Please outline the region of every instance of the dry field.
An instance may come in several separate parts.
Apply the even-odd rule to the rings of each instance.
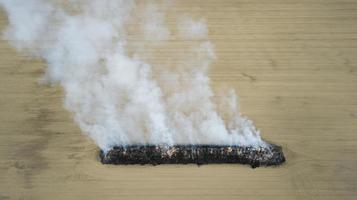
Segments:
[[[59,87],[39,84],[39,80],[47,65],[40,60],[34,60],[16,52],[5,40],[0,40],[0,200],[21,199],[47,200],[66,199],[242,199],[272,199],[277,200],[298,199],[357,199],[357,0],[272,0],[263,2],[258,0],[180,0],[177,9],[191,14],[205,17],[207,21],[218,59],[214,64],[210,76],[214,87],[230,85],[237,89],[243,113],[253,119],[265,139],[283,146],[288,162],[281,167],[252,169],[247,166],[235,165],[209,165],[198,167],[194,165],[146,166],[103,166],[97,159],[98,150],[94,143],[82,134],[69,113],[62,106],[63,91]],[[0,30],[4,29],[7,24],[6,14],[0,11]]]

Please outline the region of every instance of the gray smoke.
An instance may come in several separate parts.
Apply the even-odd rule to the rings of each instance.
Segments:
[[[116,145],[143,144],[160,144],[164,145],[185,144],[265,145],[252,122],[241,115],[238,108],[235,92],[231,89],[221,98],[216,98],[210,85],[208,74],[211,62],[216,59],[213,46],[209,40],[205,19],[194,19],[187,15],[176,14],[176,24],[170,26],[166,25],[166,13],[162,11],[173,5],[170,1],[161,2],[160,7],[152,2],[121,0],[0,0],[0,4],[8,14],[9,24],[3,35],[18,51],[43,59],[48,65],[44,79],[53,84],[60,84],[65,90],[64,106],[74,114],[74,118],[83,132],[93,139],[102,150],[107,150]],[[184,47],[185,51],[168,52],[160,64],[155,58],[159,49],[171,45]],[[171,42],[176,39],[183,42],[179,44]],[[142,40],[132,39],[136,36]]]

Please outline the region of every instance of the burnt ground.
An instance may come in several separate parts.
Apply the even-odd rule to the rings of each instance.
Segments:
[[[126,164],[142,164],[140,165],[149,164],[155,165],[162,164],[186,164],[193,163],[198,165],[207,164],[231,163],[242,164],[248,164],[253,168],[263,166],[274,166],[279,165],[285,162],[285,158],[281,147],[273,144],[269,144],[264,147],[240,146],[229,146],[207,145],[186,145],[164,146],[147,145],[117,146],[105,153],[102,151],[100,152],[101,162],[105,164],[128,165]]]

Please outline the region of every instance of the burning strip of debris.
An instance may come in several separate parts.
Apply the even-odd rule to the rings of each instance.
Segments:
[[[129,164],[142,164],[140,165],[149,164],[155,165],[162,164],[187,164],[191,163],[201,165],[201,164],[224,163],[249,164],[253,168],[264,166],[277,166],[286,161],[281,147],[273,144],[267,144],[264,146],[257,147],[249,146],[229,146],[207,145],[183,145],[165,146],[145,145],[117,146],[105,153],[102,150],[100,154],[102,164],[128,165]]]
[[[7,12],[9,24],[3,35],[17,50],[45,61],[48,66],[43,81],[62,86],[65,94],[64,102],[66,109],[73,113],[75,121],[84,133],[94,140],[102,151],[101,158],[103,164],[181,164],[194,163],[198,164],[217,163],[237,163],[248,164],[252,167],[278,165],[285,161],[281,147],[263,142],[258,131],[253,122],[240,113],[235,89],[223,90],[216,95],[209,78],[210,66],[217,59],[205,20],[191,17],[177,11],[169,9],[175,7],[170,3],[160,6],[150,1],[105,0],[93,1],[72,0],[68,2],[41,0],[0,0],[0,7]],[[34,16],[34,23],[28,22]],[[134,144],[153,144],[140,146]],[[221,146],[205,144],[221,144]],[[159,57],[160,62],[155,61]]]

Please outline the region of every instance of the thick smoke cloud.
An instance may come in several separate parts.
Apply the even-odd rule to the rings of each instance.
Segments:
[[[143,144],[160,144],[165,145],[188,144],[264,145],[251,121],[240,115],[234,90],[232,90],[217,100],[210,85],[208,74],[211,63],[216,59],[213,46],[209,40],[207,26],[204,18],[194,19],[186,15],[176,16],[176,27],[166,25],[166,13],[152,2],[120,0],[0,0],[0,4],[7,13],[9,24],[3,36],[19,51],[44,60],[48,65],[44,79],[53,84],[60,84],[65,90],[64,107],[72,112],[81,130],[95,141],[99,147],[105,151],[116,145]],[[174,53],[166,58],[166,62],[159,64],[153,60],[150,51],[170,44],[174,37],[179,41],[186,41],[185,51]],[[131,40],[133,29],[143,42]],[[163,6],[167,9],[172,6],[172,2],[166,1]]]

